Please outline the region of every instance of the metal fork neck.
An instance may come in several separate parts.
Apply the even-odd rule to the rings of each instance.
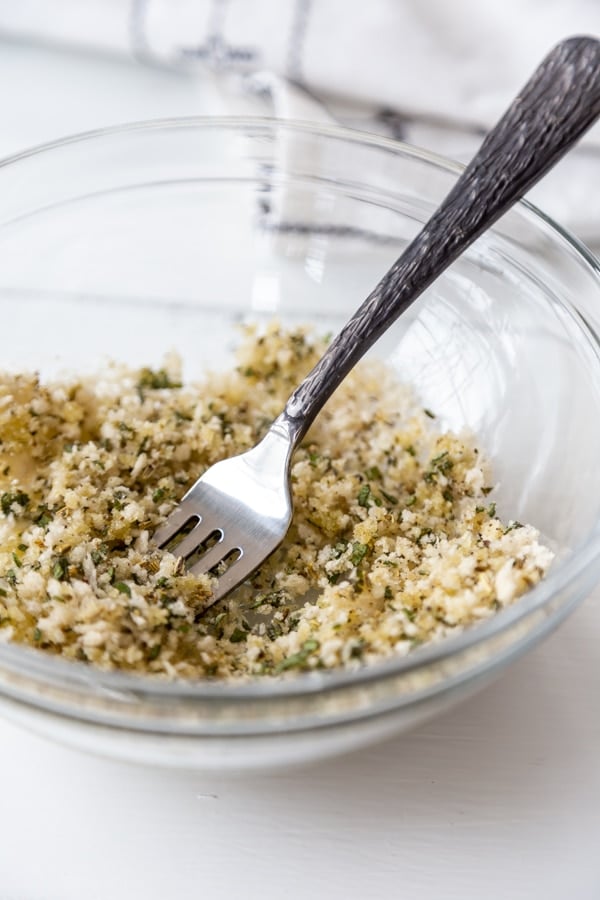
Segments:
[[[306,433],[310,424],[305,417],[297,417],[289,415],[287,408],[276,418],[270,427],[269,431],[283,438],[291,444],[292,451],[299,445]]]

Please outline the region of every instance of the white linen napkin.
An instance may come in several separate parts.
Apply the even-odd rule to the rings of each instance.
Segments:
[[[199,78],[208,66],[230,81],[232,75],[242,79],[267,71],[276,76],[277,88],[266,92],[276,103],[276,113],[293,117],[323,119],[328,113],[347,124],[391,134],[459,159],[466,160],[540,60],[555,42],[572,33],[600,33],[600,4],[595,0],[505,0],[501,3],[466,0],[372,0],[367,4],[345,0],[53,0],[21,0],[0,5],[0,35],[81,47],[130,56],[142,62],[182,69]],[[581,146],[536,188],[531,198],[588,242],[600,243],[600,129],[596,127]],[[307,101],[299,87],[320,102]]]

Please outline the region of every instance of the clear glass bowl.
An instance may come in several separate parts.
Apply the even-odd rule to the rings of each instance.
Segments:
[[[409,727],[475,690],[559,623],[600,577],[600,357],[592,310],[600,305],[600,272],[586,250],[530,206],[521,204],[480,240],[397,323],[375,347],[441,416],[443,426],[474,431],[494,463],[500,515],[536,524],[558,553],[549,576],[517,604],[456,638],[356,672],[314,672],[289,680],[243,684],[167,683],[101,671],[14,645],[0,645],[0,711],[15,721],[80,747],[133,760],[211,768],[270,767],[337,753]],[[193,120],[144,123],[72,138],[16,157],[0,165],[0,307],[4,324],[0,368],[34,368],[47,375],[61,368],[91,369],[108,357],[151,364],[174,346],[183,355],[188,376],[229,362],[239,320],[312,321],[324,332],[340,327],[455,181],[460,167],[407,145],[344,130],[264,120]]]

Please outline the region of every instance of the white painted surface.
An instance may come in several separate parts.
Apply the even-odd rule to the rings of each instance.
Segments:
[[[455,711],[391,742],[336,760],[269,777],[254,776],[237,779],[136,768],[81,755],[0,724],[1,795],[0,842],[0,895],[3,900],[70,900],[194,898],[221,900],[242,896],[272,900],[304,898],[444,898],[448,900],[566,900],[595,900],[600,894],[600,702],[600,597],[587,602],[553,637],[506,673],[501,680]]]
[[[448,900],[519,900],[527,898],[596,900],[600,893],[600,594],[596,593],[556,634],[506,673],[496,684],[452,713],[405,736],[366,751],[290,773],[233,779],[131,767],[86,756],[54,745],[0,722],[0,900],[101,900],[246,897],[273,900],[304,898],[444,898]],[[214,85],[197,86],[169,75],[141,71],[121,64],[0,44],[0,151],[2,155],[69,132],[157,115],[224,112],[223,103]]]

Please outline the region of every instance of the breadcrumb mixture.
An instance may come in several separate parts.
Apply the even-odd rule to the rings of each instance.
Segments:
[[[29,644],[48,652],[102,667],[184,678],[240,678],[324,667],[357,667],[446,637],[511,603],[542,578],[553,557],[532,527],[497,519],[489,480],[475,447],[455,434],[439,432],[433,412],[421,408],[383,363],[361,362],[329,402],[293,459],[294,520],[283,545],[242,588],[218,604],[210,605],[211,579],[187,574],[180,559],[153,546],[151,536],[194,480],[212,463],[255,445],[292,391],[322,353],[326,344],[304,328],[284,332],[275,322],[262,333],[246,328],[234,371],[207,375],[203,383],[182,386],[177,358],[168,358],[160,370],[133,370],[113,363],[97,377],[41,383],[34,373],[0,376],[0,639]]]

